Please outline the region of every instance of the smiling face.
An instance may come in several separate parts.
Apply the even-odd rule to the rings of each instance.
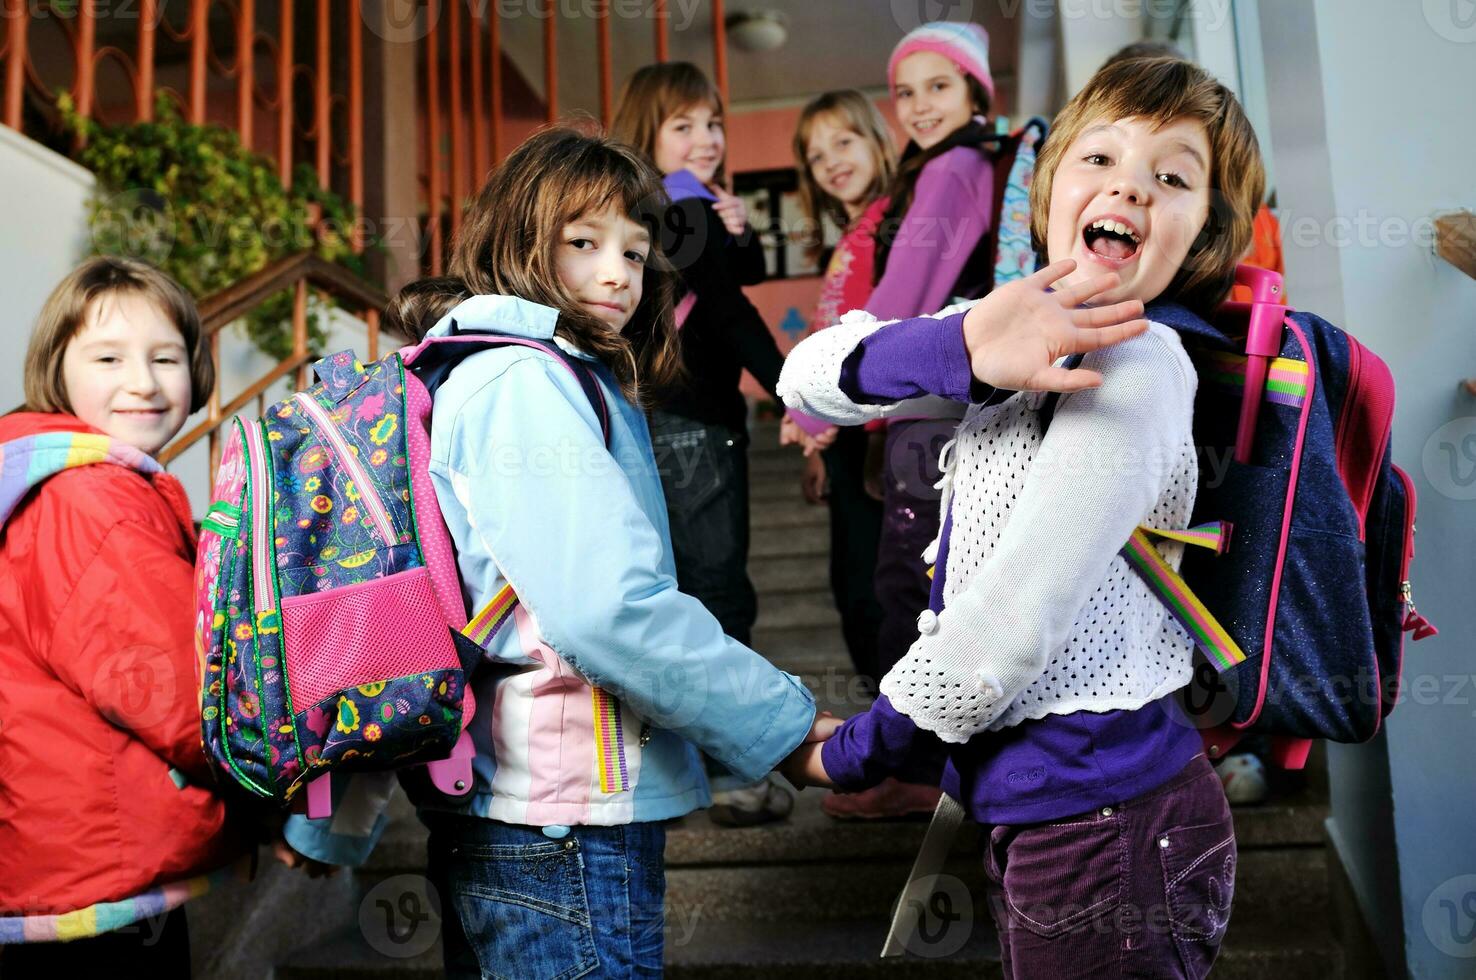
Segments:
[[[942,55],[929,51],[919,51],[908,56],[898,63],[896,74],[894,102],[898,120],[909,138],[925,150],[938,143],[969,122],[980,107],[974,105],[967,82],[960,68]]]
[[[1204,125],[1184,118],[1159,126],[1138,117],[1100,121],[1088,125],[1062,155],[1051,185],[1046,238],[1050,262],[1075,258],[1078,267],[1066,283],[1113,271],[1121,277],[1121,285],[1095,301],[1097,305],[1131,299],[1148,302],[1160,296],[1180,270],[1209,213],[1211,149]]]
[[[811,175],[822,191],[840,201],[852,219],[863,210],[878,171],[876,154],[861,135],[840,125],[835,116],[820,116],[814,120],[806,148],[806,162]]]
[[[690,170],[703,184],[712,182],[723,161],[725,153],[725,135],[723,118],[710,106],[698,104],[689,106],[663,121],[656,135],[653,155],[656,166],[665,176],[683,169]]]
[[[561,283],[581,306],[617,333],[623,330],[639,306],[643,288],[643,274],[652,246],[647,229],[613,206],[608,206],[603,212],[586,214],[564,226],[556,252],[556,270]]]
[[[92,427],[152,455],[161,450],[178,431],[189,414],[192,390],[187,346],[179,330],[158,303],[138,292],[116,292],[102,295],[92,302],[82,325],[65,348],[62,361],[62,380],[73,414]]]

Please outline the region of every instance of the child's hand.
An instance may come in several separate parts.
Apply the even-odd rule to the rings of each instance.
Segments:
[[[1101,385],[1101,375],[1093,370],[1056,368],[1053,362],[1064,356],[1093,351],[1131,338],[1148,329],[1141,300],[1131,300],[1100,308],[1077,308],[1119,284],[1120,277],[1111,272],[1047,293],[1047,288],[1075,271],[1076,261],[1068,259],[1050,265],[1032,275],[996,289],[968,311],[964,321],[964,337],[974,376],[983,383],[1002,389],[1070,392]]]
[[[826,484],[827,476],[823,458],[817,454],[806,457],[805,469],[801,482],[801,488],[804,499],[808,504],[817,505],[825,501],[827,494]]]
[[[808,458],[816,458],[819,453],[833,445],[838,435],[840,429],[836,426],[832,426],[812,435],[801,430],[802,436],[803,453]]]
[[[335,875],[339,867],[309,858],[299,853],[288,844],[284,838],[278,838],[272,845],[273,855],[288,868],[304,870],[310,878],[316,878]]]
[[[829,712],[823,711],[817,715],[810,732],[802,743],[779,766],[779,771],[797,787],[812,785],[834,787],[833,782],[825,771],[821,755],[822,745],[842,726],[843,721]]]
[[[719,185],[709,185],[711,189],[718,199],[714,206],[714,210],[722,221],[727,231],[734,236],[740,236],[745,232],[748,222],[748,215],[744,201]]]

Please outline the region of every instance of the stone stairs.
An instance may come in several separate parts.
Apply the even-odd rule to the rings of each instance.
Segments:
[[[673,824],[667,841],[667,973],[678,980],[724,980],[755,977],[812,980],[866,976],[949,978],[1000,977],[997,945],[984,900],[978,829],[968,824],[956,840],[946,873],[954,877],[957,921],[919,955],[878,959],[891,909],[924,834],[925,819],[848,823],[831,820],[819,810],[823,790],[801,792],[795,814],[783,824],[741,829],[719,828],[700,812]],[[1213,975],[1218,978],[1326,980],[1343,976],[1343,954],[1332,932],[1323,831],[1327,811],[1325,778],[1316,759],[1311,778],[1264,806],[1234,811],[1240,857],[1232,922]],[[771,424],[756,426],[752,455],[753,547],[750,568],[761,598],[754,646],[783,668],[803,677],[826,709],[846,717],[866,707],[852,681],[827,583],[828,515],[799,498],[799,454],[775,449],[777,428]],[[419,980],[442,976],[437,924],[424,891],[425,833],[405,799],[399,798],[390,827],[368,866],[355,875],[359,924],[280,960],[274,974],[280,980]],[[398,929],[392,921],[397,911],[406,917]]]

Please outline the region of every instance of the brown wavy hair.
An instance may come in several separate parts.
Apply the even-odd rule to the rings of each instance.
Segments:
[[[897,167],[897,154],[890,131],[874,103],[862,93],[853,89],[824,92],[805,106],[799,119],[792,144],[796,162],[801,207],[813,230],[803,241],[811,260],[819,254],[823,240],[820,224],[823,217],[828,217],[839,227],[844,229],[852,222],[840,200],[824,192],[812,174],[808,161],[808,145],[815,124],[823,118],[838,127],[852,131],[866,141],[872,155],[875,172],[866,197],[868,204],[885,192]]]
[[[25,409],[36,412],[72,412],[63,379],[62,364],[64,350],[84,324],[92,304],[105,296],[127,293],[146,297],[168,316],[184,339],[191,385],[191,413],[203,408],[214,386],[215,369],[193,297],[170,276],[148,263],[125,257],[101,256],[88,259],[61,280],[44,303],[27,348],[23,373]]]
[[[686,62],[666,62],[642,67],[635,72],[623,87],[611,128],[611,134],[633,147],[654,163],[656,142],[662,124],[668,119],[694,106],[708,106],[720,120],[726,114],[719,90],[696,65]],[[713,177],[716,183],[725,185],[726,154]]]
[[[666,391],[680,378],[680,356],[673,312],[674,278],[659,248],[659,221],[669,202],[658,174],[634,150],[616,140],[563,127],[542,130],[527,140],[493,171],[467,211],[451,250],[450,273],[472,293],[509,295],[558,309],[556,334],[600,359],[615,375],[626,397],[638,405],[646,395]],[[556,256],[564,226],[591,212],[599,212],[612,205],[648,229],[652,236],[651,251],[643,271],[642,298],[625,329],[618,333],[581,306],[557,276]]]
[[[1236,266],[1251,244],[1253,220],[1264,196],[1265,172],[1254,130],[1234,94],[1200,66],[1171,56],[1115,60],[1103,66],[1058,114],[1039,154],[1030,193],[1032,235],[1038,252],[1044,250],[1053,178],[1064,154],[1087,127],[1101,119],[1143,118],[1161,126],[1180,119],[1192,119],[1204,126],[1211,149],[1209,214],[1182,267],[1161,296],[1201,311],[1216,308],[1230,291]]]

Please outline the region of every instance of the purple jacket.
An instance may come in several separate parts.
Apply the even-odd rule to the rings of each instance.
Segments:
[[[981,733],[962,746],[943,746],[949,755],[942,785],[979,823],[1025,824],[1061,818],[1132,798],[1160,786],[1203,750],[1199,736],[1169,696],[1134,710],[1082,711],[1029,720],[1006,729]],[[842,365],[840,387],[857,403],[885,403],[930,394],[965,402],[982,402],[994,391],[974,382],[964,341],[962,313],[939,320],[921,317],[886,326],[867,337]],[[821,750],[826,771],[842,789],[855,791],[874,785],[890,774],[906,771],[925,743],[942,744],[899,712],[882,695],[866,713],[851,718]],[[952,514],[945,515],[929,608],[941,612]]]
[[[959,286],[958,281],[972,253],[991,228],[992,218],[994,168],[988,156],[974,147],[958,146],[930,161],[918,176],[913,199],[896,233],[883,272],[865,308],[880,319],[889,320],[928,314],[948,306]]]

